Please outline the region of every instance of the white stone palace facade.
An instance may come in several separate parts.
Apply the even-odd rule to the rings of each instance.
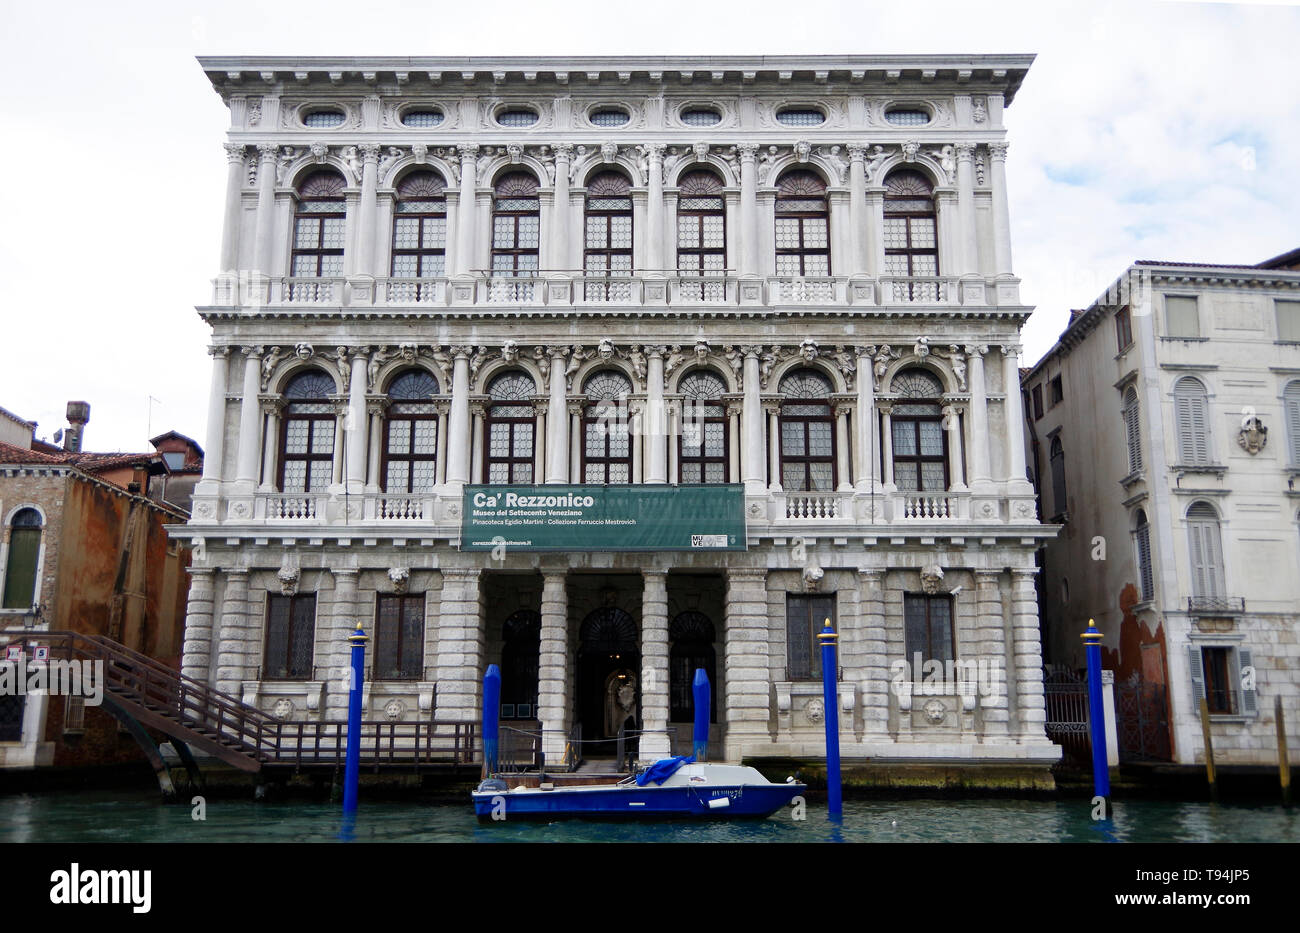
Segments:
[[[1122,753],[1192,765],[1205,761],[1199,703],[1205,698],[1217,763],[1274,766],[1277,760],[1276,703],[1280,697],[1291,732],[1300,718],[1300,487],[1300,250],[1252,266],[1150,261],[1135,262],[1091,307],[1076,312],[1055,346],[1024,377],[1032,460],[1039,475],[1043,518],[1064,527],[1044,551],[1042,606],[1046,655],[1052,663],[1078,669],[1086,664],[1079,635],[1092,617],[1103,634],[1104,662],[1129,697],[1120,707]],[[1146,727],[1133,725],[1138,701]]]
[[[477,721],[485,667],[501,665],[505,724],[541,734],[548,764],[559,763],[571,738],[606,739],[629,714],[645,758],[690,747],[690,675],[703,666],[713,682],[716,757],[822,756],[824,708],[814,633],[829,616],[841,636],[839,700],[845,757],[1046,768],[1060,753],[1046,738],[1034,553],[1053,530],[1039,524],[1026,466],[1018,372],[1020,327],[1029,315],[1011,267],[1003,118],[1032,56],[523,59],[200,59],[230,112],[225,229],[212,303],[198,310],[214,332],[207,458],[186,535],[196,543],[183,670],[284,718],[344,718],[347,635],[359,620],[369,633],[366,718]],[[472,553],[459,548],[466,485],[715,484],[743,488],[745,550]],[[968,663],[962,682],[923,675],[916,661]]]

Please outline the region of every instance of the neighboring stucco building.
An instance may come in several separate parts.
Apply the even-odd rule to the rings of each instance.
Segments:
[[[1042,615],[1047,660],[1076,669],[1085,663],[1079,635],[1093,617],[1104,634],[1104,658],[1121,686],[1137,675],[1165,705],[1165,742],[1147,743],[1145,754],[1191,764],[1202,757],[1199,698],[1208,699],[1216,758],[1226,763],[1275,763],[1274,699],[1281,695],[1290,723],[1300,722],[1300,492],[1295,482],[1300,473],[1300,270],[1295,252],[1252,266],[1138,261],[1091,308],[1075,312],[1056,346],[1023,377],[1030,452],[1045,519],[1065,526],[1044,551]]]
[[[53,630],[104,636],[174,668],[179,666],[187,588],[188,543],[170,540],[164,527],[186,519],[188,513],[142,495],[151,473],[165,468],[157,454],[101,454],[81,451],[80,444],[90,406],[71,402],[64,450],[33,438],[30,430],[21,443],[0,442],[0,641],[0,664],[6,659],[8,647],[21,645],[29,662],[42,642],[41,633]],[[140,760],[137,743],[105,711],[43,691],[0,694],[0,768],[94,765]]]
[[[230,111],[225,227],[213,301],[198,310],[213,332],[207,460],[185,536],[196,546],[183,670],[284,718],[343,718],[346,636],[358,620],[372,632],[367,717],[478,721],[480,682],[487,664],[503,665],[503,717],[542,736],[548,763],[560,763],[571,739],[607,740],[623,721],[642,731],[642,758],[689,746],[690,674],[704,666],[715,688],[715,753],[726,758],[823,755],[822,704],[814,631],[830,616],[841,635],[841,719],[846,757],[1013,765],[1041,777],[1060,751],[1046,739],[1033,558],[1044,537],[1025,470],[1018,378],[1019,329],[1029,314],[1011,267],[1003,118],[1032,56],[414,59],[203,58],[200,63]],[[648,547],[638,531],[619,546],[473,551],[461,535],[471,486],[528,492],[535,482],[558,495],[601,496],[628,483],[670,511],[688,495],[732,513],[741,535],[697,535],[694,548]],[[948,682],[927,695],[894,665],[914,660],[975,662],[997,682],[982,696]],[[656,505],[628,518],[655,530]]]

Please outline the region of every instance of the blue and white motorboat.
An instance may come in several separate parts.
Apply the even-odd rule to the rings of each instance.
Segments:
[[[691,759],[666,758],[617,783],[559,786],[545,782],[535,787],[519,785],[512,787],[503,778],[488,778],[471,794],[479,821],[574,817],[609,818],[764,818],[789,804],[808,789],[791,778],[780,784],[771,782],[753,767],[695,762]]]

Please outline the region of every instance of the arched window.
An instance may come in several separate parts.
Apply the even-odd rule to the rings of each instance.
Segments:
[[[726,267],[726,235],[722,180],[709,170],[692,170],[682,175],[678,182],[679,192],[677,210],[677,266],[679,277],[722,277]],[[695,300],[722,300],[725,296],[725,282],[718,281],[696,283],[683,282],[681,286],[683,297]]]
[[[541,618],[537,612],[530,610],[518,610],[507,618],[503,626],[503,639],[501,673],[501,719],[538,719],[537,702],[538,698],[540,633]]]
[[[1179,465],[1202,465],[1211,463],[1210,452],[1208,401],[1205,385],[1198,379],[1190,375],[1178,380],[1174,388],[1176,425],[1179,447]]]
[[[492,275],[531,275],[539,269],[540,205],[537,179],[525,172],[512,172],[502,176],[496,183],[493,212]],[[473,205],[465,205],[464,210],[471,210]]]
[[[445,274],[446,221],[445,183],[440,175],[431,171],[415,171],[406,175],[396,187],[391,269],[392,277],[400,279],[416,279],[440,277]],[[415,283],[411,297],[420,298],[421,283]]]
[[[1149,600],[1154,598],[1154,588],[1150,533],[1150,528],[1146,514],[1144,510],[1140,509],[1135,514],[1135,528],[1134,532],[1135,552],[1137,561],[1140,591],[1142,600]]]
[[[1050,464],[1053,496],[1053,515],[1062,517],[1067,511],[1065,467],[1065,461],[1062,443],[1059,436],[1055,436],[1051,439],[1049,460]]]
[[[617,172],[600,172],[588,182],[585,215],[584,274],[589,277],[630,276],[632,271],[633,228],[631,192],[629,180]],[[631,294],[629,282],[588,281],[583,289],[586,299],[599,301],[628,300]]]
[[[616,371],[604,370],[594,374],[587,379],[584,389],[587,399],[583,419],[584,441],[584,483],[607,484],[630,483],[632,478],[631,441],[627,416],[627,399],[632,390],[632,384],[626,376]]]
[[[694,718],[693,684],[696,669],[704,669],[710,681],[711,721],[716,722],[717,695],[719,691],[716,676],[715,626],[707,616],[697,611],[686,611],[675,617],[669,625],[670,651],[670,722],[692,722]]]
[[[901,491],[945,491],[949,486],[947,436],[943,426],[942,405],[943,386],[933,374],[923,369],[915,368],[900,371],[891,382],[891,393],[899,397],[891,411],[894,481]]]
[[[24,508],[15,513],[10,523],[9,540],[4,579],[3,608],[10,609],[31,610],[39,600],[37,577],[42,529],[42,520],[39,512],[31,508]]]
[[[535,418],[532,397],[536,392],[536,384],[531,376],[521,371],[510,371],[495,377],[487,388],[491,401],[487,409],[486,451],[487,477],[489,483],[532,483],[534,479],[535,440],[534,436]]]
[[[782,397],[780,412],[781,482],[785,491],[832,491],[835,487],[835,470],[834,425],[830,403],[831,383],[822,373],[811,369],[799,369],[784,376],[779,383],[779,392]]]
[[[932,185],[923,174],[915,170],[901,169],[891,173],[885,180],[884,215],[885,270],[888,275],[900,277],[934,277],[939,276],[936,217]],[[938,284],[931,282],[899,282],[894,284],[894,297],[912,300],[938,300]]]
[[[1188,509],[1187,518],[1193,596],[1206,599],[1217,599],[1225,596],[1225,589],[1219,517],[1213,506],[1205,502],[1196,502]]]
[[[1123,416],[1125,424],[1129,473],[1134,474],[1142,469],[1142,459],[1140,443],[1138,398],[1134,388],[1130,387],[1126,391],[1123,398]]]
[[[696,370],[683,377],[678,390],[683,396],[681,430],[679,437],[679,455],[680,483],[726,483],[729,479],[728,448],[728,421],[722,397],[726,391],[726,385],[719,376],[706,370]]]
[[[284,389],[285,405],[282,431],[280,473],[281,490],[286,493],[323,491],[331,484],[336,422],[335,405],[330,396],[337,390],[334,380],[323,371],[313,369],[298,373]]]
[[[1283,395],[1284,409],[1284,417],[1289,445],[1290,463],[1291,467],[1300,467],[1300,380],[1294,380],[1286,385]]]
[[[776,273],[781,276],[830,276],[829,236],[829,219],[825,183],[816,173],[806,170],[793,170],[784,173],[778,181],[775,208],[775,235]]]
[[[320,170],[309,175],[298,185],[291,271],[293,277],[341,277],[344,271],[343,260],[345,237],[345,206],[343,193],[345,182],[342,176],[333,170]]]
[[[436,483],[437,414],[433,398],[439,391],[437,379],[425,369],[403,371],[389,385],[383,464],[384,490],[392,494],[418,493],[430,491]]]

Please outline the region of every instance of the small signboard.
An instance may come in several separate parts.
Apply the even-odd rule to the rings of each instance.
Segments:
[[[477,485],[464,487],[461,538],[461,550],[488,551],[497,548],[531,551],[726,551],[747,549],[743,485],[556,485]]]
[[[35,646],[33,650],[33,660],[39,662],[49,661],[49,654],[50,650],[48,646]]]
[[[9,661],[17,661],[23,659],[24,651],[22,644],[11,644],[6,647],[6,652],[5,659]]]

